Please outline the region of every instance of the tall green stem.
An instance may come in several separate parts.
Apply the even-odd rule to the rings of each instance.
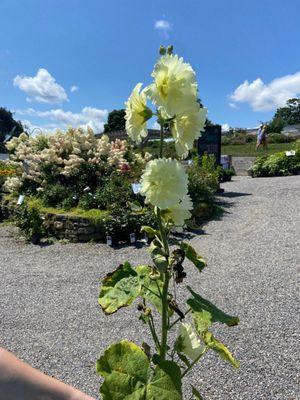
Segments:
[[[164,273],[164,282],[162,294],[162,319],[161,334],[161,338],[160,355],[162,359],[166,358],[167,349],[168,329],[168,291],[170,278],[170,274],[167,269]],[[166,232],[163,225],[160,211],[157,207],[157,214],[158,224],[164,248],[165,253],[167,258],[169,257],[169,249]]]
[[[163,133],[164,135],[163,128],[163,124],[164,123],[160,122],[160,158],[164,157],[163,156]]]

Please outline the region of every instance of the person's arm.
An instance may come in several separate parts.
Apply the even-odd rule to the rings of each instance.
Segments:
[[[0,347],[0,400],[96,400],[78,390],[55,379],[50,377],[35,369],[20,360],[11,353],[5,350]]]

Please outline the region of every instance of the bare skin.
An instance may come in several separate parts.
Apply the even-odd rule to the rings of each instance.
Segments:
[[[95,399],[68,385],[44,374],[25,363],[20,360],[11,353],[1,348],[0,349],[0,400],[95,400]]]

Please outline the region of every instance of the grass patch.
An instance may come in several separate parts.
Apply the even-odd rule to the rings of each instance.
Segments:
[[[50,213],[57,214],[63,214],[67,216],[79,217],[88,219],[95,223],[101,222],[106,217],[110,214],[107,210],[92,209],[88,210],[84,210],[78,207],[67,210],[58,208],[50,207],[45,207],[42,203],[41,199],[36,198],[32,197],[33,198],[27,198],[26,201],[29,207],[34,207],[38,209],[42,214]]]
[[[268,155],[283,151],[291,150],[294,146],[294,143],[272,143],[268,145],[268,149],[260,148],[256,151],[255,149],[256,143],[245,143],[247,144],[235,145],[222,145],[221,149],[221,153],[225,155],[240,156],[253,156],[253,157],[257,156]]]

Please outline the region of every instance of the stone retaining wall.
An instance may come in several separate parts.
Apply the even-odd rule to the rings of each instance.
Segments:
[[[54,236],[60,239],[65,239],[69,240],[73,242],[86,242],[92,240],[105,240],[105,233],[102,226],[97,224],[90,220],[85,218],[69,216],[62,214],[56,214],[48,213],[44,215],[45,219],[44,224],[49,234]]]

